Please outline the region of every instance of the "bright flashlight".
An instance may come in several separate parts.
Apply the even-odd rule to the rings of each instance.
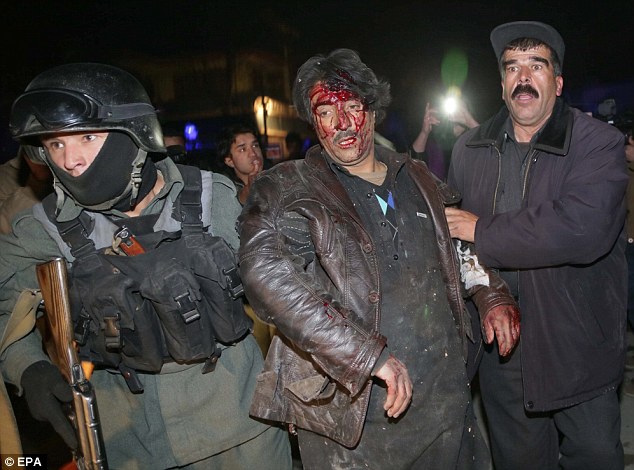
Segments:
[[[451,96],[444,98],[443,105],[442,104],[444,113],[448,115],[452,115],[457,109],[458,105],[458,103],[455,97]]]

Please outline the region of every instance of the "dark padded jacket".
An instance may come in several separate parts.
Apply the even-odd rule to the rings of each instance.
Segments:
[[[479,215],[475,235],[475,247],[480,262],[488,267],[518,269],[519,296],[522,315],[521,345],[525,408],[530,411],[546,411],[570,406],[590,399],[618,386],[623,376],[626,341],[626,301],[627,297],[624,225],[627,177],[623,136],[613,127],[566,105],[558,98],[553,113],[534,143],[522,189],[522,209],[494,215],[496,193],[500,188],[500,161],[504,158],[505,126],[509,113],[505,107],[489,121],[461,136],[454,148],[448,183],[463,195],[461,208]]]
[[[267,356],[264,372],[260,374],[250,413],[264,419],[293,424],[329,437],[347,446],[354,446],[360,438],[370,393],[371,373],[386,343],[386,338],[379,332],[381,287],[375,247],[346,193],[319,147],[313,147],[304,160],[281,163],[261,175],[254,185],[240,218],[241,247],[239,251],[242,277],[248,299],[261,319],[276,326],[280,334],[273,339]],[[377,146],[376,153],[379,160],[406,159],[405,166],[429,207],[434,226],[449,303],[462,338],[470,333],[470,325],[463,301],[459,270],[444,214],[444,202],[456,203],[458,194],[452,193],[429,172],[424,164]],[[472,288],[481,313],[501,304],[515,304],[502,281],[495,277],[490,288]]]

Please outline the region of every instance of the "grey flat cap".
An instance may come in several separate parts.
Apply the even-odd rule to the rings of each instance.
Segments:
[[[541,41],[551,47],[557,56],[562,67],[564,58],[565,46],[563,39],[559,33],[552,27],[544,23],[533,21],[518,21],[503,24],[498,26],[491,31],[490,38],[496,57],[499,61],[504,51],[507,44],[519,38],[533,38]]]

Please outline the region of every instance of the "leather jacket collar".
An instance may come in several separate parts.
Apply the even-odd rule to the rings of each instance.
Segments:
[[[544,127],[540,130],[534,145],[534,149],[561,156],[567,155],[569,150],[571,139],[574,118],[571,109],[565,104],[561,98],[557,98],[551,115]],[[504,126],[509,116],[509,112],[506,106],[503,106],[497,114],[481,125],[467,143],[468,147],[494,146],[502,150],[505,136]]]
[[[338,179],[332,167],[331,169],[332,160],[321,146],[318,145],[309,149],[304,159],[305,163],[309,170],[309,174],[312,174],[323,186],[323,194],[328,194],[335,197],[339,204],[344,207],[351,217],[361,225],[361,221],[345,189]],[[375,154],[377,159],[385,163],[389,166],[402,166],[406,160],[406,156],[375,145]]]
[[[320,146],[316,146],[308,150],[304,160],[310,172],[317,177],[317,181],[321,182],[326,193],[333,195],[339,202],[360,225],[361,223],[352,203],[345,190],[330,166],[332,160]],[[388,149],[379,146],[375,146],[375,154],[377,159],[385,163],[390,167],[394,166],[399,167],[408,165],[415,168],[421,162],[415,162],[408,155],[396,153]],[[439,180],[433,181],[427,177],[423,178],[429,181],[429,187],[437,186],[443,202],[446,205],[456,204],[461,198],[460,194],[445,183]]]

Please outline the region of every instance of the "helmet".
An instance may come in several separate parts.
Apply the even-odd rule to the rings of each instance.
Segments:
[[[31,81],[24,92],[13,102],[9,127],[14,138],[27,143],[31,137],[58,132],[73,131],[121,131],[129,135],[139,147],[147,152],[165,152],[161,130],[156,113],[144,88],[136,78],[124,70],[109,65],[93,63],[74,63],[59,66],[43,72]]]
[[[13,136],[23,144],[37,145],[39,153],[54,175],[54,188],[57,195],[57,211],[61,210],[67,194],[79,205],[95,211],[114,209],[129,210],[150,191],[156,181],[156,171],[151,160],[145,157],[152,152],[164,153],[163,137],[156,113],[145,90],[136,78],[121,69],[108,65],[92,63],[75,63],[59,66],[45,71],[32,80],[24,92],[13,103],[10,120],[10,130]],[[88,169],[79,176],[71,176],[52,162],[48,153],[35,138],[48,134],[64,132],[90,132],[94,131],[110,132],[108,138]]]

